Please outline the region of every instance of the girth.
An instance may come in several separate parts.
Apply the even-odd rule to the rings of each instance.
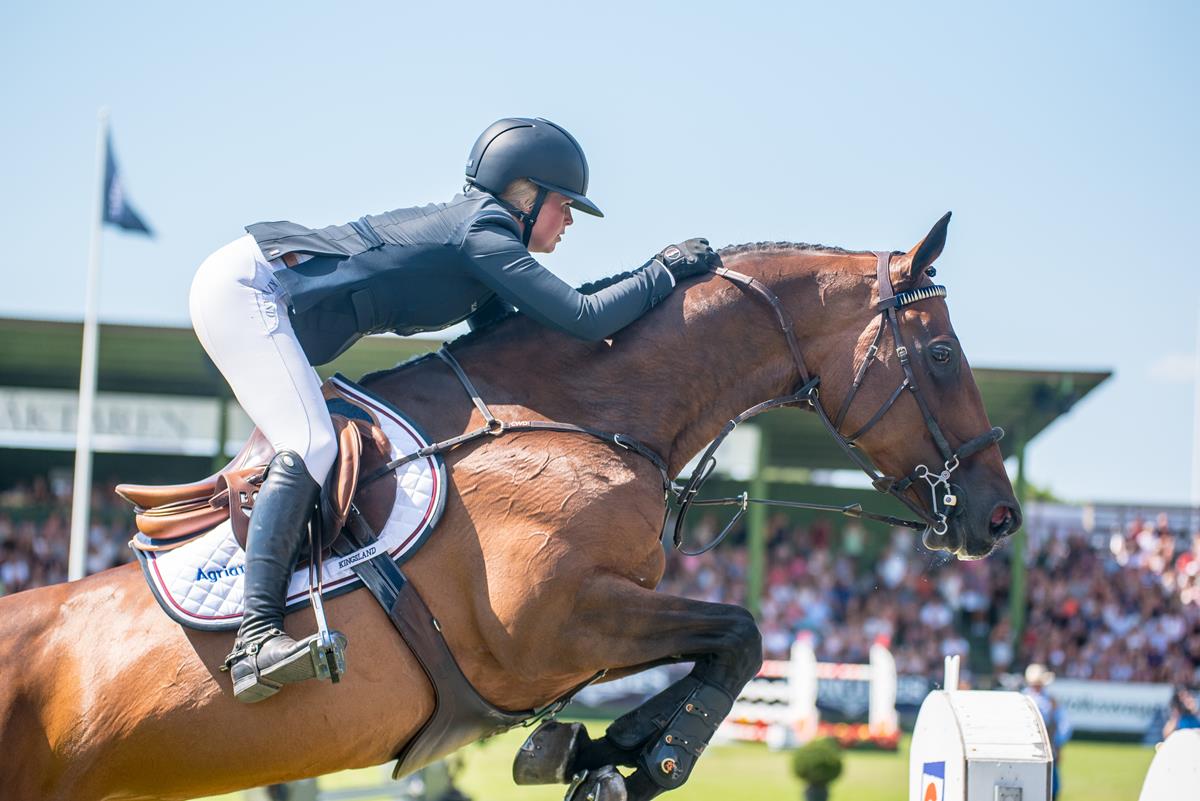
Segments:
[[[430,717],[397,754],[393,778],[413,772],[476,740],[519,726],[532,726],[544,718],[557,714],[577,692],[603,676],[606,670],[595,674],[543,708],[520,711],[503,711],[482,697],[463,673],[447,644],[440,624],[401,569],[391,558],[363,558],[352,568],[378,601],[425,673],[433,691],[434,709]],[[351,508],[341,550],[360,552],[376,540],[376,536],[357,509]]]

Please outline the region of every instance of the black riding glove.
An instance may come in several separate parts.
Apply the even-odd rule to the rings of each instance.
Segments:
[[[711,247],[706,238],[692,238],[676,245],[668,246],[655,257],[664,264],[674,277],[678,281],[703,273],[721,265],[721,258]]]

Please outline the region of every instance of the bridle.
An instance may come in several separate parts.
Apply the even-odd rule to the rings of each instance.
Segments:
[[[946,298],[946,287],[932,284],[895,294],[890,275],[891,252],[876,252],[879,301],[874,306],[881,316],[878,330],[833,421],[819,401],[819,377],[810,374],[797,341],[792,320],[777,296],[761,281],[721,266],[714,273],[758,295],[770,305],[783,333],[800,380],[794,392],[758,404],[729,421],[706,450],[686,485],[675,492],[676,516],[674,530],[674,545],[687,555],[697,555],[712,549],[727,535],[751,503],[838,512],[920,530],[927,529],[939,536],[947,534],[949,521],[959,507],[957,489],[951,482],[952,473],[967,459],[999,441],[1005,432],[997,426],[953,449],[946,438],[916,380],[909,351],[901,336],[898,311],[906,306],[935,297]],[[814,411],[846,455],[868,475],[875,490],[892,495],[917,515],[919,521],[866,512],[857,504],[838,506],[749,498],[747,493],[729,498],[698,500],[696,495],[715,469],[715,451],[738,424],[768,410],[792,405]],[[854,443],[874,427],[887,413],[906,389],[913,395],[944,464],[936,471],[921,463],[903,478],[881,474]],[[896,356],[904,374],[902,381],[866,423],[850,435],[841,433],[841,426],[879,348],[886,325],[891,332]],[[692,506],[739,505],[740,509],[720,533],[698,551],[687,551],[682,547],[684,519]],[[931,497],[931,512],[924,509],[905,493],[919,480],[927,482]]]

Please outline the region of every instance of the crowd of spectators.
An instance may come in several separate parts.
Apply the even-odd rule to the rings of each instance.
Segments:
[[[944,655],[959,654],[973,679],[987,684],[1032,662],[1046,664],[1061,677],[1200,685],[1200,536],[1168,529],[1165,514],[1154,521],[1138,520],[1123,530],[1094,534],[1058,529],[1031,532],[1027,557],[1028,610],[1022,636],[1014,644],[1009,616],[1010,553],[1003,549],[986,560],[967,562],[943,559],[923,549],[909,530],[896,529],[882,549],[867,549],[868,534],[854,522],[836,531],[827,521],[796,527],[783,515],[771,519],[759,619],[767,658],[785,658],[798,631],[812,631],[819,660],[838,662],[866,662],[870,645],[881,635],[890,641],[900,674],[940,677]],[[735,543],[695,558],[671,558],[662,590],[708,601],[746,604],[748,558],[744,547]],[[710,535],[714,522],[703,519],[692,533],[700,542]]]
[[[20,483],[0,491],[0,596],[67,580],[72,487],[69,481],[38,477],[29,483]],[[85,566],[88,573],[99,572],[132,559],[132,553],[126,545],[134,528],[132,508],[112,491],[115,483],[95,485],[92,494],[88,548]]]
[[[1092,532],[1032,528],[1027,555],[1028,616],[1022,636],[1014,644],[1009,616],[1010,552],[1005,548],[984,561],[960,562],[925,552],[911,531],[896,528],[881,548],[857,522],[836,528],[824,519],[803,527],[778,514],[769,520],[766,567],[758,615],[767,658],[784,658],[799,631],[812,631],[822,661],[866,662],[871,644],[881,635],[889,640],[900,674],[939,676],[944,655],[957,654],[978,680],[1018,671],[1031,661],[1046,665],[1060,677],[1198,685],[1200,681],[1200,535],[1170,530],[1165,514],[1154,520],[1137,520],[1120,531]],[[40,478],[0,491],[0,595],[67,580],[71,482]],[[698,558],[670,555],[662,591],[710,601],[747,605],[748,554],[736,531],[731,541]],[[105,484],[94,488],[86,570],[91,574],[132,559],[126,544],[133,529],[133,510]],[[712,535],[716,523],[702,517],[690,533],[699,542]]]

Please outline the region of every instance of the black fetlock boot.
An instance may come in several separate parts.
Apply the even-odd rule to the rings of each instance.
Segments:
[[[245,559],[244,590],[245,611],[233,650],[226,659],[225,666],[233,680],[235,699],[245,703],[257,702],[274,694],[285,684],[322,676],[314,635],[297,642],[282,631],[287,589],[300,552],[307,538],[307,524],[320,491],[298,454],[285,450],[276,454],[269,467],[254,504],[248,529]],[[346,638],[339,632],[330,632],[337,650],[345,649]]]

